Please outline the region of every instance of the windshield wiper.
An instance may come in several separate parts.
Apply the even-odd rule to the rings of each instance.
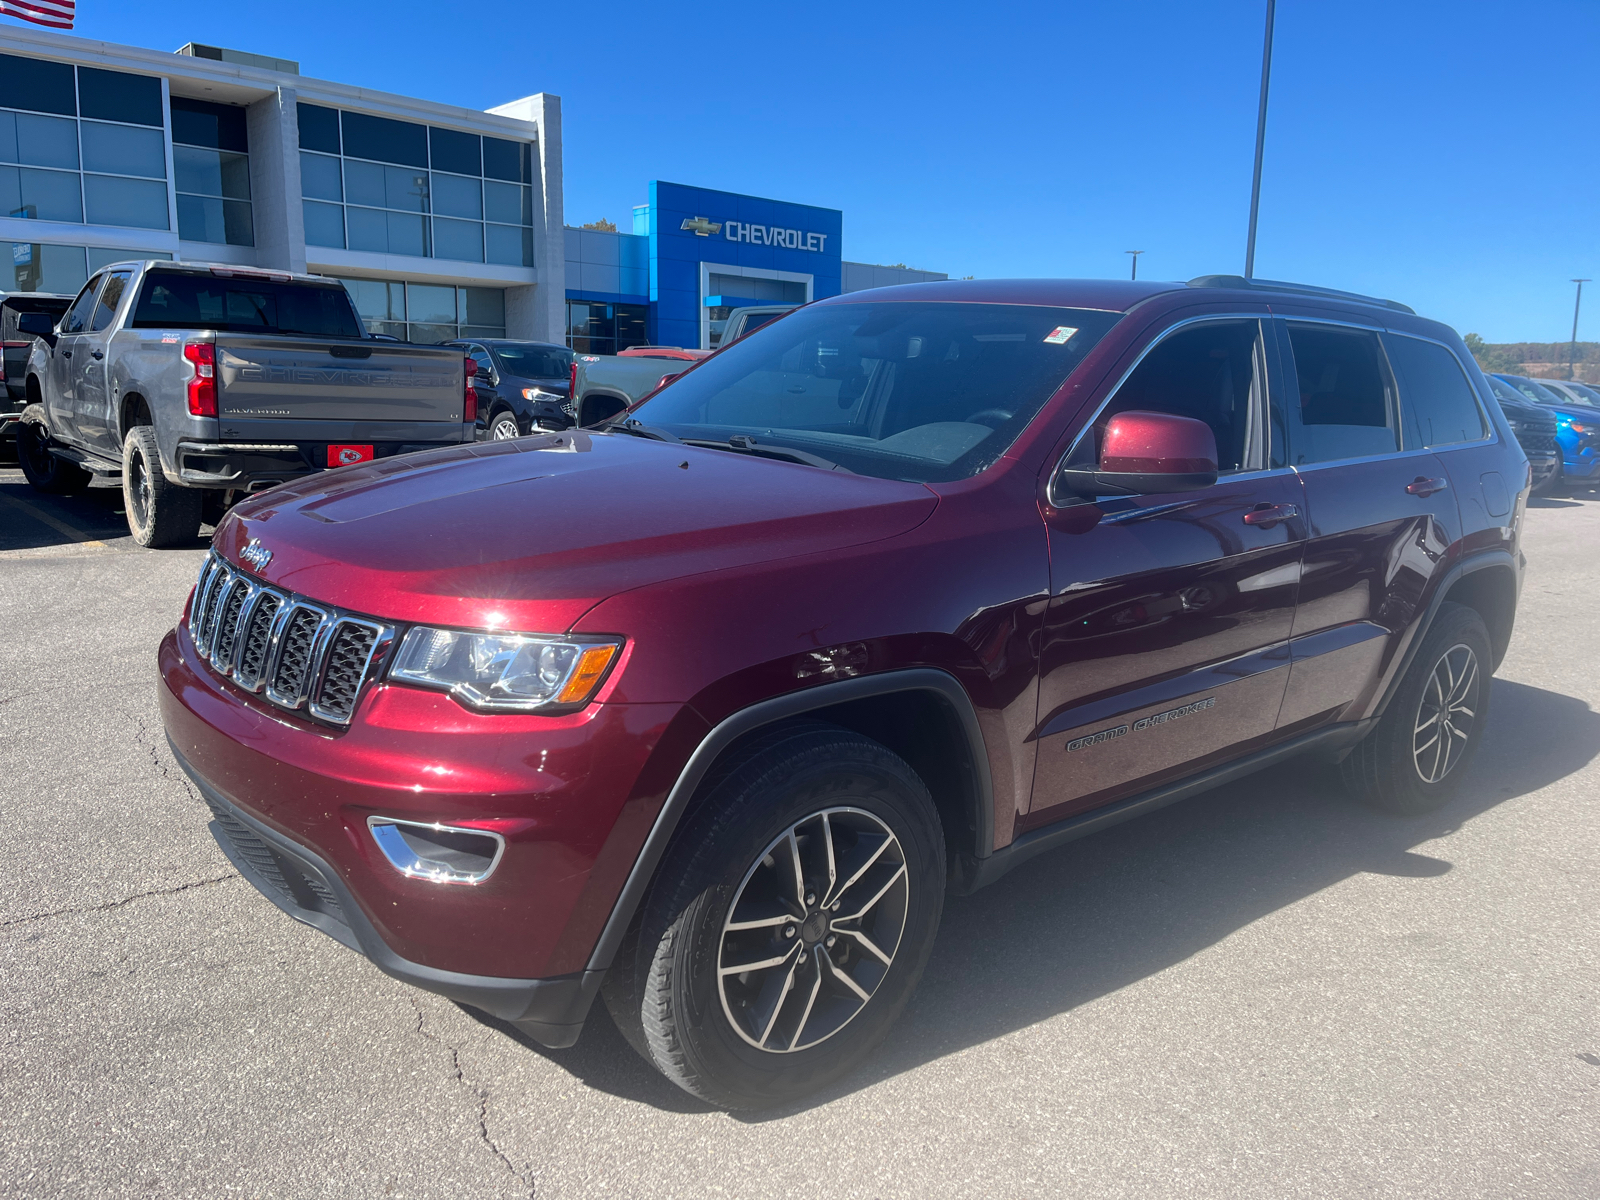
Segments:
[[[726,441],[684,439],[683,444],[736,452],[794,462],[827,470],[850,472],[848,468],[817,455],[790,447],[762,442],[758,444],[756,439],[743,435],[734,435]]]
[[[615,431],[659,441],[677,444],[682,444],[679,438],[664,429],[647,425],[633,418],[628,418],[621,420],[613,420],[601,427],[605,431]]]

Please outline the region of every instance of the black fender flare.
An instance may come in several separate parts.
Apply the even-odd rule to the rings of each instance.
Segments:
[[[1407,674],[1415,657],[1453,586],[1467,576],[1483,570],[1503,570],[1511,576],[1514,596],[1520,595],[1520,577],[1516,561],[1509,550],[1492,549],[1475,553],[1454,565],[1439,579],[1421,619],[1416,622],[1411,636],[1372,713],[1373,718],[1381,717]]]
[[[642,901],[671,840],[704,777],[721,753],[742,737],[762,727],[845,702],[914,691],[934,693],[951,707],[968,741],[976,780],[976,849],[980,858],[992,854],[993,794],[987,754],[975,707],[967,692],[953,675],[937,668],[910,668],[829,683],[758,702],[727,716],[702,739],[679,774],[640,851],[588,961],[587,971],[607,971]]]

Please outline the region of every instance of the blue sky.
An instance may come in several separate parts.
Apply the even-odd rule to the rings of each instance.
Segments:
[[[1030,4],[860,3],[438,6],[406,0],[255,4],[81,0],[78,35],[169,49],[191,39],[300,60],[304,74],[483,109],[540,90],[563,96],[567,221],[626,220],[653,177],[843,209],[846,258],[984,276],[1125,276],[1129,249],[1142,249],[1140,276],[1175,279],[1242,270],[1265,0],[1214,0]],[[1386,0],[1280,0],[1256,274],[1388,295],[1491,341],[1564,339],[1570,332],[1574,276],[1600,275],[1599,161],[1593,152],[1600,6],[1592,0]],[[1600,341],[1600,286],[1579,335]]]

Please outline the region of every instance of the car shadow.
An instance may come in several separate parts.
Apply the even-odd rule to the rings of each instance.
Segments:
[[[29,485],[20,470],[0,464],[0,551],[37,549],[95,542],[120,548],[139,549],[130,536],[120,484],[97,484],[71,496],[40,492]],[[178,549],[202,549],[209,545],[211,526],[203,526],[199,536]]]
[[[1574,500],[1558,499],[1547,497],[1532,497],[1528,500],[1527,507],[1531,509],[1561,509],[1579,507],[1584,507],[1581,503]]]
[[[953,1053],[1068,1012],[1191,957],[1255,921],[1362,872],[1423,880],[1447,874],[1452,864],[1412,848],[1449,834],[1500,803],[1531,793],[1586,766],[1600,751],[1600,716],[1580,700],[1532,686],[1496,679],[1490,732],[1457,799],[1438,813],[1415,819],[1392,818],[1354,805],[1342,792],[1335,767],[1293,761],[1042,856],[974,896],[948,898],[938,939],[918,992],[882,1047],[846,1079],[794,1106],[734,1116],[759,1123],[804,1111]],[[479,1016],[600,1091],[672,1111],[708,1111],[636,1056],[597,1002],[579,1044],[564,1051],[545,1050],[504,1023]]]

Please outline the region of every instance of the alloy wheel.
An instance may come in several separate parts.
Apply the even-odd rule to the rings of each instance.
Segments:
[[[1437,662],[1424,689],[1414,728],[1413,757],[1416,770],[1424,783],[1437,783],[1444,779],[1459,761],[1470,740],[1479,706],[1478,696],[1481,678],[1476,653],[1467,645],[1458,643],[1445,652]]]
[[[886,823],[862,809],[841,807],[810,814],[775,838],[744,877],[729,908],[719,943],[717,982],[725,1017],[745,1043],[772,1054],[805,1050],[834,1036],[864,1009],[888,973],[900,945],[911,895],[904,849]]]
[[[491,440],[510,440],[520,436],[520,431],[514,418],[503,416],[493,424],[491,431]]]

